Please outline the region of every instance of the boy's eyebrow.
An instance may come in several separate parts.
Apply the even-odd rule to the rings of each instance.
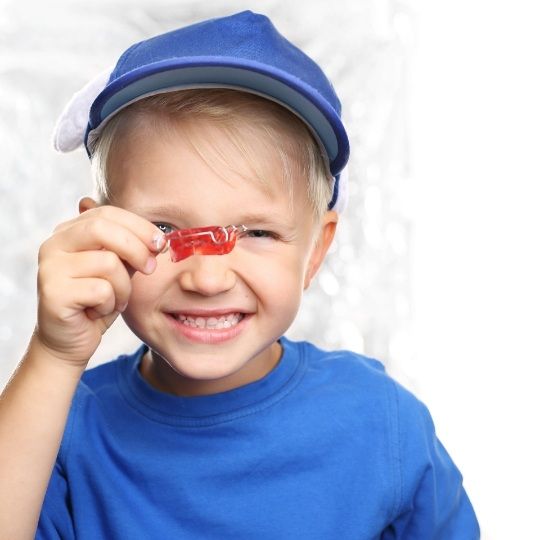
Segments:
[[[277,213],[265,213],[249,212],[240,215],[242,216],[238,219],[244,224],[254,223],[263,224],[283,224],[288,222],[287,217]]]
[[[187,213],[180,207],[176,205],[168,204],[163,205],[151,206],[132,207],[128,209],[132,212],[141,215],[149,215],[164,216],[171,217],[186,216]]]
[[[191,214],[178,206],[170,204],[164,204],[166,205],[149,206],[133,207],[128,210],[140,215],[149,216],[177,218],[181,216],[184,219],[188,219]],[[235,224],[248,224],[252,223],[261,224],[281,224],[285,225],[289,223],[290,218],[279,213],[275,212],[248,212],[239,214]]]

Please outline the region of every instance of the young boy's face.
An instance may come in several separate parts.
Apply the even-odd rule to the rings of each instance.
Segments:
[[[147,123],[121,137],[110,162],[110,176],[115,204],[136,213],[153,222],[179,229],[215,225],[244,225],[256,232],[238,239],[234,250],[226,255],[195,255],[176,263],[171,262],[169,253],[160,254],[156,271],[150,277],[136,272],[132,279],[132,293],[124,317],[130,328],[150,348],[141,365],[142,375],[158,389],[179,395],[200,395],[228,390],[259,379],[271,370],[280,359],[281,348],[277,340],[289,328],[299,308],[302,293],[321,262],[332,240],[336,219],[335,212],[328,212],[319,224],[314,223],[313,212],[308,203],[304,178],[294,179],[292,205],[289,191],[281,179],[281,163],[276,155],[260,141],[251,139],[249,143],[266,178],[266,185],[250,178],[255,174],[248,162],[220,129],[208,121],[197,120],[196,129],[198,143],[208,148],[208,158],[203,159],[182,131],[182,124],[164,129]],[[221,160],[209,165],[216,153],[223,152],[232,168],[224,167]],[[228,328],[214,328],[219,320]]]

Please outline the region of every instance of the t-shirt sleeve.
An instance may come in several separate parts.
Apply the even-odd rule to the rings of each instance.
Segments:
[[[54,468],[45,497],[41,513],[35,538],[38,540],[68,540],[75,539],[74,529],[69,506],[68,486],[66,478],[62,470],[61,465],[57,463]]]
[[[385,537],[406,540],[420,539],[429,540],[478,540],[480,536],[479,526],[472,506],[462,484],[462,476],[436,435],[433,421],[426,407],[411,394],[397,386],[398,440],[399,466],[401,479],[400,502],[398,506],[397,516]]]

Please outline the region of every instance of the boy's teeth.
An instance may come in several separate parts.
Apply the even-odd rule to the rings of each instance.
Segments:
[[[243,315],[239,313],[234,313],[226,316],[214,317],[204,317],[198,316],[196,317],[181,315],[177,317],[180,322],[187,326],[204,329],[204,328],[211,329],[220,329],[229,328],[236,325],[243,317]]]

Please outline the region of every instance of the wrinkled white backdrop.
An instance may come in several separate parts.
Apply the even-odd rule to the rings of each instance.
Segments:
[[[426,401],[435,418],[441,437],[464,473],[467,488],[480,516],[486,540],[529,538],[526,515],[533,512],[534,498],[531,486],[540,482],[533,458],[540,450],[529,434],[538,422],[525,381],[538,379],[538,371],[528,370],[540,357],[531,335],[538,334],[536,307],[540,300],[534,276],[540,275],[534,230],[540,230],[539,220],[529,221],[520,204],[532,209],[534,198],[530,186],[538,181],[539,165],[533,165],[535,130],[525,134],[510,112],[520,103],[519,118],[538,117],[538,108],[531,109],[536,81],[525,77],[523,85],[503,86],[504,70],[511,69],[514,82],[535,70],[539,41],[525,41],[535,30],[526,24],[528,16],[520,11],[527,0],[518,0],[511,9],[499,2],[456,0],[451,7],[440,1],[354,0],[321,1],[161,0],[28,0],[24,2],[0,1],[0,237],[3,253],[0,262],[0,388],[4,385],[22,353],[34,325],[36,255],[38,247],[58,222],[75,215],[78,199],[91,190],[87,159],[83,152],[57,156],[49,143],[54,122],[66,102],[89,78],[111,64],[128,45],[149,35],[204,18],[250,9],[268,14],[279,29],[319,62],[332,79],[344,105],[344,117],[351,136],[350,203],[331,254],[289,335],[310,339],[327,348],[346,347],[380,358],[394,375]],[[91,366],[133,348],[136,344],[120,320],[106,337]],[[519,350],[519,360],[506,361]],[[502,264],[510,255],[515,265]]]
[[[204,18],[227,14],[255,5],[255,9],[267,13],[281,31],[321,63],[334,82],[345,106],[345,121],[349,127],[354,149],[350,165],[350,205],[347,219],[342,222],[339,240],[312,293],[307,295],[305,307],[291,335],[314,337],[327,347],[349,347],[381,358],[388,363],[400,352],[393,349],[409,320],[408,227],[404,204],[399,200],[405,194],[407,183],[404,105],[406,68],[410,21],[406,7],[372,0],[340,2],[341,10],[325,2],[241,1],[99,0],[91,2],[74,0],[35,2],[7,2],[0,20],[1,49],[0,132],[2,154],[0,212],[2,227],[2,243],[8,256],[0,261],[0,343],[7,359],[0,365],[4,379],[20,354],[31,330],[35,304],[34,278],[37,247],[59,220],[71,217],[76,210],[77,199],[90,191],[87,159],[81,150],[72,155],[56,155],[50,147],[50,131],[65,102],[91,77],[112,63],[127,46],[144,37]],[[107,337],[94,361],[101,361],[126,348],[125,330],[120,323]]]

